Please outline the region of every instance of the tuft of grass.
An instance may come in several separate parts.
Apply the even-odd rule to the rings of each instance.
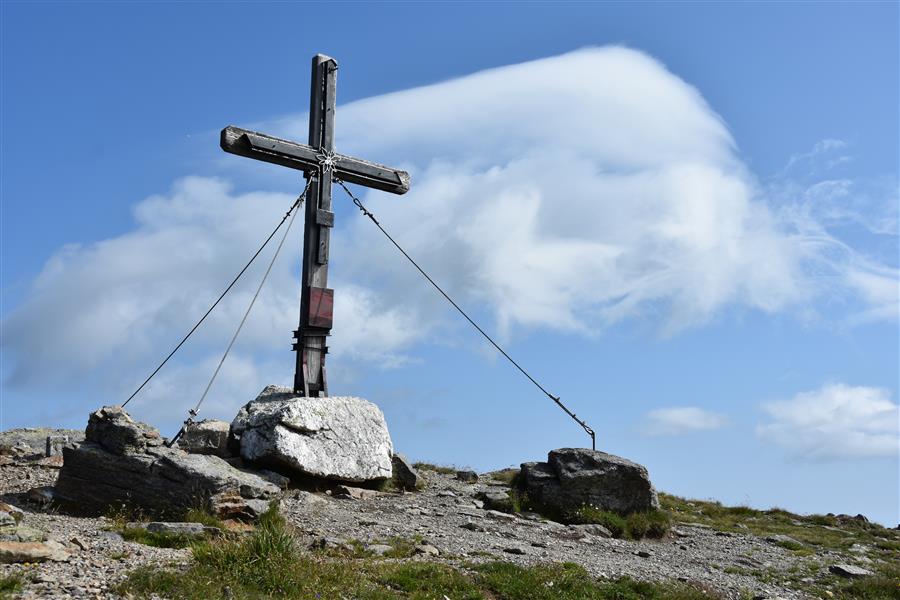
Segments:
[[[149,546],[161,548],[185,548],[190,546],[198,541],[198,537],[175,534],[155,532],[150,532],[142,528],[126,527],[120,530],[123,540]]]
[[[423,462],[415,462],[413,466],[416,470],[425,471],[430,471],[447,475],[454,475],[458,469],[452,466],[437,465],[435,464]]]
[[[777,545],[789,550],[795,551],[799,551],[805,548],[801,543],[795,541],[787,540],[782,540],[777,542]]]
[[[12,574],[10,575],[0,576],[0,600],[6,600],[22,590],[24,581],[20,574]]]
[[[667,512],[659,510],[632,513],[624,516],[608,511],[604,511],[592,506],[586,505],[577,510],[568,520],[571,522],[600,524],[610,530],[614,537],[636,540],[647,538],[663,538],[668,534],[671,528],[671,517]]]
[[[194,508],[187,511],[183,518],[183,522],[192,523],[200,523],[205,526],[218,528],[224,531],[226,528],[224,522],[207,510],[198,508]]]
[[[274,593],[289,589],[296,576],[290,571],[297,554],[297,543],[294,534],[279,511],[276,503],[272,503],[267,511],[260,516],[255,533],[240,542],[228,544],[215,544],[205,543],[194,546],[193,552],[196,562],[215,572],[232,574],[242,585],[268,593]]]
[[[637,512],[629,514],[626,518],[626,525],[627,538],[638,540],[636,539],[650,538],[659,539],[665,537],[669,532],[671,528],[671,518],[668,513],[660,510],[653,510],[645,512]]]
[[[592,523],[601,525],[607,528],[615,538],[620,538],[624,536],[627,530],[628,524],[626,519],[616,513],[607,511],[603,511],[592,506],[583,506],[574,513],[573,520],[579,523]]]
[[[517,468],[507,468],[490,473],[490,478],[494,481],[505,484],[511,487],[515,487],[517,483],[521,470]]]
[[[119,531],[125,529],[128,522],[143,522],[149,520],[144,511],[129,504],[124,503],[117,506],[110,506],[106,512],[105,516],[111,523],[109,529]]]

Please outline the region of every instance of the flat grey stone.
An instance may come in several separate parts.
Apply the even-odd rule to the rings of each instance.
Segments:
[[[370,500],[378,496],[379,492],[373,490],[343,485],[335,487],[334,493],[335,497],[357,500]]]
[[[574,530],[580,531],[588,535],[605,538],[612,538],[613,536],[612,532],[605,527],[599,524],[582,524],[570,526]]]
[[[434,546],[430,544],[423,543],[415,546],[414,550],[415,554],[418,554],[428,556],[436,556],[440,555],[440,551]]]
[[[873,572],[858,566],[847,564],[837,564],[829,566],[829,571],[834,574],[847,578],[858,578],[872,575]]]
[[[501,521],[512,522],[517,520],[517,517],[511,514],[494,510],[485,510],[485,516],[492,519]]]
[[[378,556],[383,556],[388,553],[393,551],[394,549],[392,546],[384,544],[373,544],[366,547],[366,550]]]

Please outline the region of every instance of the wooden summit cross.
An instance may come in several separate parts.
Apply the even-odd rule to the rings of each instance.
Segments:
[[[303,171],[310,181],[306,201],[299,328],[294,331],[296,358],[293,392],[307,396],[328,395],[325,365],[326,341],[333,324],[333,290],[327,287],[329,235],[335,219],[332,210],[332,178],[402,195],[408,191],[410,178],[406,172],[359,159],[334,153],[334,118],[337,63],[333,58],[319,54],[312,59],[311,91],[309,125],[309,144],[305,145],[230,126],[221,131],[221,148],[227,152]]]

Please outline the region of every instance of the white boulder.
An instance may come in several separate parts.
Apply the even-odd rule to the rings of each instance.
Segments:
[[[241,409],[231,425],[232,439],[239,443],[241,457],[247,461],[286,468],[301,475],[350,482],[362,482],[392,477],[393,446],[383,414],[377,406],[363,399],[354,397],[298,397],[288,388],[268,385],[259,396]]]

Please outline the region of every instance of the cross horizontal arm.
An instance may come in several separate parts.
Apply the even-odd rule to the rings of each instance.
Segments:
[[[304,171],[317,171],[322,157],[318,150],[310,146],[277,138],[264,134],[229,126],[221,131],[220,147],[227,152]],[[410,177],[407,172],[356,158],[335,154],[333,158],[335,176],[347,182],[402,195],[410,189]]]

